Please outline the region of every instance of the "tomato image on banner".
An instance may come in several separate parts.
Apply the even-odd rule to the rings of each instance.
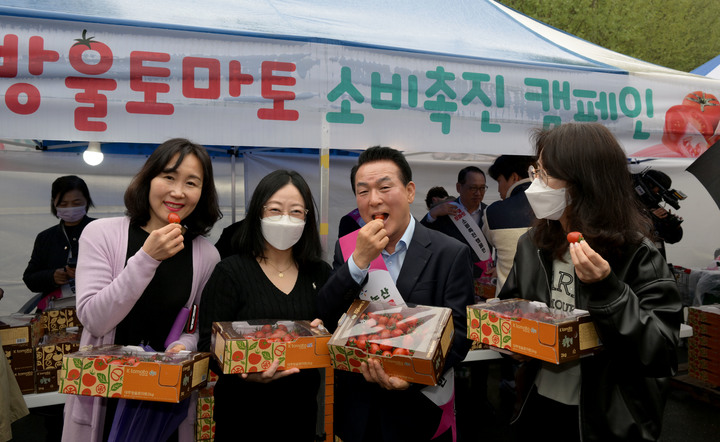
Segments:
[[[634,153],[633,155],[663,157],[685,157],[694,158],[698,157],[719,140],[718,125],[720,121],[720,102],[715,95],[702,91],[694,91],[685,95],[681,103],[670,107],[665,114],[664,132],[662,138],[662,144],[652,146]]]

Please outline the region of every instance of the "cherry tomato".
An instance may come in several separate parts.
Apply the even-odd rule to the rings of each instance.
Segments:
[[[373,220],[378,219],[385,220],[386,218],[384,214],[374,214],[373,216]]]
[[[178,214],[173,212],[168,215],[168,221],[171,223],[178,223],[178,225],[181,221],[181,219]]]
[[[567,241],[570,243],[574,243],[579,242],[585,240],[580,232],[571,232],[567,234]]]

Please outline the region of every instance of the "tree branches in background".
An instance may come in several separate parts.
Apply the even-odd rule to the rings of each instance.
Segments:
[[[501,3],[549,25],[611,50],[655,64],[687,72],[692,70],[720,54],[720,1],[716,0],[502,0]]]

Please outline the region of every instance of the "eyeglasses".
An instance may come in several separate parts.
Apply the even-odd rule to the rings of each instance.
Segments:
[[[283,215],[287,215],[292,218],[297,220],[304,221],[306,216],[308,212],[308,209],[303,209],[297,208],[286,211],[283,210],[278,207],[268,206],[263,206],[265,217],[273,221],[279,221]]]
[[[549,180],[548,175],[546,171],[543,169],[536,169],[531,165],[528,169],[528,174],[533,180],[537,178],[539,178],[547,187]]]
[[[487,190],[488,186],[487,185],[484,185],[480,186],[473,186],[466,188],[472,193],[483,193]]]

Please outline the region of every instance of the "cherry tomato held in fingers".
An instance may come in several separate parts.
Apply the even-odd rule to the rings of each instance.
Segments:
[[[581,233],[579,232],[571,232],[567,234],[567,241],[570,243],[576,243],[581,241],[585,241]]]
[[[181,221],[181,219],[178,214],[173,212],[168,215],[168,221],[171,223],[175,223],[179,224]]]

